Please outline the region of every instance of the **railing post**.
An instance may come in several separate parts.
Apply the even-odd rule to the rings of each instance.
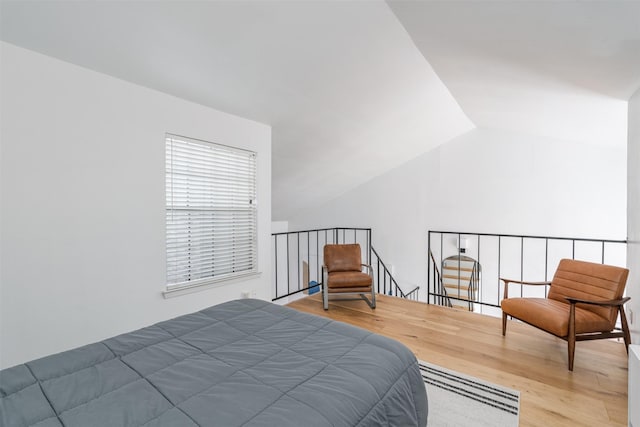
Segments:
[[[300,275],[301,277],[300,270],[300,233],[296,233],[297,241],[297,264],[296,262],[297,268],[297,276],[298,290],[300,290]]]
[[[444,237],[443,233],[440,233],[440,259],[439,266],[442,270],[443,260],[443,255],[444,251],[443,244]],[[443,287],[442,282],[444,278],[441,276],[445,273],[441,270],[440,273],[439,281],[440,295],[443,295],[444,291]],[[442,301],[446,302],[447,300],[443,297],[445,296],[441,296],[441,301]]]
[[[289,264],[290,260],[289,245],[289,234],[287,234],[286,236],[287,246],[286,244],[287,254],[287,290],[288,294],[291,294],[290,285],[290,268]]]
[[[427,304],[430,304],[430,283],[429,283],[431,275],[430,276],[431,266],[431,255],[430,257],[431,251],[431,231],[428,231],[428,253],[427,251],[428,261],[427,282]]]
[[[275,249],[274,255],[275,265],[275,298],[279,298],[278,289],[278,251],[277,247],[278,235],[276,235],[272,237],[274,237]]]
[[[371,265],[372,256],[371,243],[372,240],[371,239],[372,230],[368,228],[367,233],[367,241],[368,253],[368,257],[367,264]]]
[[[545,238],[545,276],[544,280],[548,282],[548,238]],[[547,286],[544,287],[545,298],[547,298]]]
[[[378,256],[376,256],[377,260],[377,279],[378,293],[380,293],[380,260]]]
[[[498,285],[497,304],[498,305],[500,305],[500,294],[501,296],[500,287],[501,267],[501,236],[498,236],[498,276],[497,281]],[[507,286],[506,283],[505,286]]]
[[[524,237],[521,237],[520,242],[520,280],[523,281],[524,279]],[[523,297],[523,293],[524,285],[520,284],[520,297]]]
[[[311,280],[311,275],[310,256],[310,234],[311,233],[307,232],[307,261],[308,275],[307,279],[308,279],[310,283]],[[307,286],[309,285],[307,282]]]
[[[482,290],[480,273],[481,268],[480,259],[481,261],[480,252],[481,242],[480,235],[477,235],[477,261],[478,269],[477,276],[478,290],[477,288],[478,296],[478,301],[482,301]]]

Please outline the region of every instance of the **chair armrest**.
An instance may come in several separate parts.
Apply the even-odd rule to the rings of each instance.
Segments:
[[[373,269],[371,265],[367,264],[361,264],[361,267],[365,267],[368,268],[368,269],[371,274],[373,273]]]
[[[551,282],[547,281],[543,282],[536,282],[522,281],[513,279],[499,278],[505,283],[505,287],[503,299],[507,299],[508,297],[508,293],[509,283],[513,283],[525,285],[537,285],[535,286],[544,285],[551,285]]]
[[[615,300],[586,300],[578,298],[568,297],[564,298],[571,304],[577,304],[577,303],[594,305],[603,306],[621,306],[631,299],[629,297],[625,297],[621,299]]]
[[[501,278],[499,279],[505,282],[505,284],[512,283],[530,285],[549,285],[552,283],[548,281],[542,282],[533,282],[516,280],[512,279]]]

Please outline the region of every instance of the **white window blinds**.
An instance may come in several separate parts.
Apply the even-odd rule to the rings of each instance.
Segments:
[[[256,153],[226,146],[179,136],[166,134],[166,226],[167,290],[208,284],[222,280],[257,272],[257,246]]]

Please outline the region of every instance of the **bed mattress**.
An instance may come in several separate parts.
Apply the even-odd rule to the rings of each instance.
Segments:
[[[14,427],[171,426],[425,426],[427,417],[427,396],[415,356],[403,345],[391,339],[345,324],[262,301],[246,299],[222,304],[96,343],[50,356],[0,371],[0,425]]]

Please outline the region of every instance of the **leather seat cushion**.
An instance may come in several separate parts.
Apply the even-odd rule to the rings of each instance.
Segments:
[[[541,298],[510,298],[502,300],[501,305],[503,312],[509,315],[555,335],[559,337],[566,337],[568,334],[569,312],[569,304],[557,300]],[[611,330],[612,326],[609,320],[589,310],[583,309],[578,305],[576,308],[576,334],[592,332],[606,332]]]
[[[331,292],[331,288],[355,288],[370,287],[372,284],[372,277],[365,273],[357,271],[350,271],[346,272],[336,272],[328,274],[328,287]]]

